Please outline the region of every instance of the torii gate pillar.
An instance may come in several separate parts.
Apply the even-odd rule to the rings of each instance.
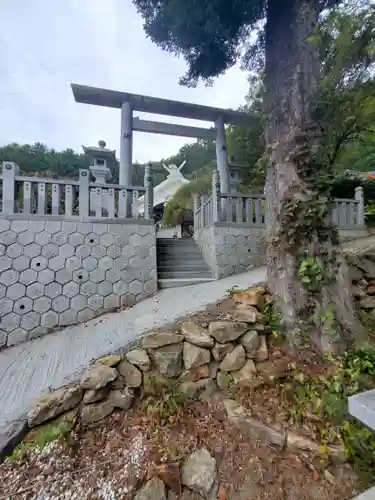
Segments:
[[[228,159],[227,148],[226,135],[224,121],[222,115],[216,119],[215,123],[216,133],[216,149],[217,167],[219,172],[220,180],[220,185],[221,193],[229,194],[230,191],[229,186],[229,176]]]
[[[133,111],[131,103],[127,101],[123,101],[121,108],[121,130],[120,153],[119,180],[119,185],[132,185],[132,156],[133,134]]]

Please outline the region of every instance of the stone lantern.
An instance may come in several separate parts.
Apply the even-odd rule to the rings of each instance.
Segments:
[[[235,163],[233,157],[230,157],[229,168],[229,178],[230,194],[234,194],[233,195],[237,193],[237,186],[242,182],[244,175],[246,167],[246,166]]]
[[[99,147],[88,147],[82,146],[84,153],[88,157],[90,166],[89,167],[90,172],[95,178],[95,183],[100,184],[104,184],[112,179],[111,168],[114,168],[116,164],[115,150],[107,149],[105,141],[101,140],[97,143]]]

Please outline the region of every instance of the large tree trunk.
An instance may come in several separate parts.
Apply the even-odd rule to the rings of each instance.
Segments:
[[[337,230],[331,223],[329,192],[326,185],[320,189],[318,180],[327,179],[328,171],[320,146],[321,130],[314,119],[313,106],[318,87],[320,69],[318,50],[311,38],[317,25],[319,13],[319,0],[268,0],[266,36],[266,89],[265,110],[267,119],[265,136],[270,160],[266,179],[267,221],[267,265],[269,286],[275,296],[291,346],[296,348],[306,333],[323,352],[337,345],[346,347],[353,339],[353,335],[360,327],[355,314],[347,266],[338,243]],[[317,283],[302,283],[300,267],[307,259],[316,263],[322,271]]]

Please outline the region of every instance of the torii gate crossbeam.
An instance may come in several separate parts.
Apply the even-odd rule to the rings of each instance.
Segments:
[[[132,169],[132,136],[138,121],[133,120],[133,112],[137,111],[214,122],[215,130],[217,167],[219,171],[221,188],[221,193],[229,193],[229,181],[228,160],[225,128],[225,124],[240,125],[250,125],[253,120],[252,116],[246,112],[212,107],[201,105],[122,92],[75,84],[70,84],[76,101],[82,103],[121,109],[120,173],[120,185],[131,185]],[[143,127],[143,131],[150,131],[154,133],[165,133],[169,134],[173,126],[175,133],[171,135],[182,135],[181,125],[164,124],[164,132],[158,122],[148,122],[148,126],[154,130],[144,130],[148,127],[139,120],[138,127]],[[207,130],[206,134],[212,134],[211,129],[198,129],[192,132],[193,127],[186,127],[185,132],[190,128],[190,133],[203,133],[198,131]]]

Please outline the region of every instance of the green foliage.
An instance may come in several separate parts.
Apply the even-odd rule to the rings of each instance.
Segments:
[[[15,143],[0,147],[0,161],[14,161],[20,166],[22,174],[61,178],[78,178],[78,172],[80,168],[89,168],[88,161],[84,154],[79,154],[70,149],[58,152],[40,143],[32,145],[22,145]],[[152,164],[153,185],[157,185],[166,178],[167,173],[161,163],[179,165],[185,159],[184,173],[187,178],[196,179],[195,173],[207,165],[215,156],[215,146],[213,141],[198,140],[194,143],[182,146],[176,155]],[[144,184],[144,171],[145,165],[134,163],[132,183],[139,186]],[[113,182],[118,184],[119,178],[118,163],[112,171]]]
[[[301,278],[301,282],[305,285],[308,290],[313,292],[319,290],[322,284],[323,280],[323,270],[321,266],[315,257],[309,257],[301,261],[299,269],[299,274]]]
[[[196,180],[191,180],[189,184],[184,184],[166,204],[164,209],[163,220],[166,226],[172,226],[180,224],[187,218],[189,213],[192,211],[193,199],[194,196],[200,197],[211,192],[211,187],[212,183],[211,179],[212,175],[210,165],[205,169],[201,169],[200,172],[201,176],[198,176]]]
[[[247,41],[251,28],[264,17],[265,9],[265,0],[242,0],[235,2],[229,2],[225,0],[202,0],[198,2],[190,0],[132,0],[144,20],[144,29],[148,37],[163,49],[178,55],[182,55],[189,66],[186,76],[181,79],[181,83],[193,85],[201,78],[205,80],[218,76],[237,62],[240,47]]]
[[[43,450],[46,445],[55,441],[69,443],[71,438],[72,431],[75,423],[71,420],[63,420],[57,423],[47,424],[41,427],[35,436],[35,438],[31,441],[24,442],[17,446],[8,460],[20,462],[28,455],[30,451],[39,450]]]
[[[147,36],[162,49],[184,58],[188,67],[186,75],[180,79],[181,84],[188,85],[196,85],[199,79],[210,83],[211,79],[223,73],[242,59],[243,64],[247,67],[253,66],[254,61],[263,60],[262,55],[258,53],[264,49],[264,19],[266,15],[267,2],[263,0],[239,0],[235,2],[224,0],[202,0],[198,2],[194,0],[132,0],[144,21],[144,30]],[[335,5],[342,0],[322,0],[319,4],[322,9]],[[258,34],[254,41],[254,33]]]
[[[88,164],[84,155],[75,153],[71,148],[60,152],[50,149],[42,143],[20,145],[16,143],[13,143],[0,148],[0,163],[3,161],[14,161],[19,165],[23,174],[38,173],[38,175],[74,178],[78,178],[78,170],[81,168],[87,168]]]
[[[343,358],[334,361],[336,370],[328,376],[318,375],[311,378],[300,373],[294,376],[293,382],[285,385],[284,390],[286,395],[292,402],[293,406],[289,408],[289,418],[302,424],[312,419],[316,427],[317,436],[325,446],[334,445],[340,442],[344,445],[347,458],[369,479],[374,480],[375,460],[375,437],[371,432],[355,421],[348,419],[348,397],[373,387],[375,380],[375,350],[367,345],[358,350],[347,353]]]
[[[373,483],[375,477],[374,467],[375,465],[375,439],[373,433],[366,428],[353,421],[345,421],[341,427],[342,438],[345,444],[346,454],[347,459],[355,464],[356,468],[363,479]]]

